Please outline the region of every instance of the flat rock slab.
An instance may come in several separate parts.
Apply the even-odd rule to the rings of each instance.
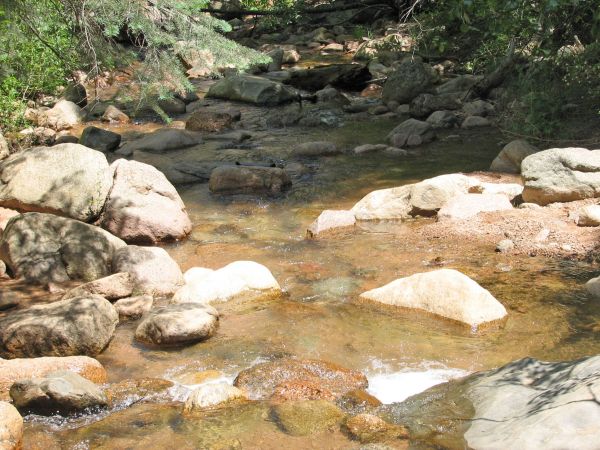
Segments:
[[[206,96],[250,103],[259,105],[272,106],[291,102],[297,100],[299,96],[298,92],[294,89],[277,82],[269,80],[265,78],[247,75],[238,75],[224,78],[213,85],[209,90]]]
[[[212,171],[209,182],[209,188],[211,192],[222,194],[259,194],[276,195],[290,188],[292,183],[290,178],[286,171],[280,168],[243,166],[221,166]]]
[[[360,295],[360,299],[398,307],[423,311],[468,325],[475,331],[498,322],[505,318],[507,313],[503,305],[494,298],[490,293],[464,274],[452,269],[441,269],[435,271],[417,274],[407,277],[398,279],[382,287],[368,291]]]
[[[162,346],[192,344],[210,338],[216,331],[218,327],[218,312],[213,308],[206,305],[186,303],[186,304],[171,305],[156,309],[147,314],[137,328],[135,334],[136,340],[150,344]]]
[[[452,198],[444,204],[437,214],[438,220],[462,220],[470,218],[482,212],[488,212],[510,210],[514,209],[506,195],[498,194],[462,194]]]

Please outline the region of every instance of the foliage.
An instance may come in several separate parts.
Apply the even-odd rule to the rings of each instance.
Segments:
[[[129,66],[134,68],[135,95],[140,106],[148,104],[160,112],[157,101],[171,97],[176,93],[182,93],[192,88],[184,73],[184,67],[174,51],[176,44],[183,42],[189,48],[211,51],[213,57],[215,70],[220,67],[235,67],[242,70],[254,64],[269,62],[267,57],[253,50],[241,46],[226,38],[222,33],[231,30],[229,24],[198,11],[207,5],[209,0],[0,0],[0,11],[2,36],[0,40],[2,55],[8,55],[0,60],[3,78],[11,75],[19,81],[18,85],[11,84],[12,100],[30,98],[41,92],[52,92],[65,81],[65,76],[75,68],[87,70],[90,79],[95,79],[107,69]],[[12,30],[18,31],[16,40],[13,35]],[[3,127],[11,126],[3,119]]]

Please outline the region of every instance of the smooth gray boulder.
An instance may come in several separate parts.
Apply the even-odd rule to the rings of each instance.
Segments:
[[[118,321],[118,315],[112,304],[102,297],[95,295],[89,295],[31,307],[0,318],[0,357],[11,359],[16,358],[28,358],[44,356],[70,356],[81,355],[94,356],[102,352],[111,340]]]
[[[108,400],[105,394],[97,385],[75,373],[67,371],[60,371],[48,375],[43,378],[38,378],[17,381],[10,387],[10,395],[15,406],[19,409],[41,414],[51,415],[56,413],[67,414],[83,411],[89,408],[108,406]]]
[[[417,118],[425,118],[435,111],[445,110],[447,111],[460,109],[463,105],[460,97],[456,94],[445,94],[435,95],[424,93],[425,94],[420,94],[411,101],[410,106],[410,115]]]
[[[12,155],[0,162],[0,206],[26,211],[47,212],[72,218],[83,221],[90,221],[96,218],[100,213],[112,184],[112,180],[107,160],[101,152],[76,144],[61,144],[51,147],[35,147]]]
[[[112,273],[112,261],[116,251],[126,245],[123,241],[98,227],[74,220],[43,213],[25,213],[11,219],[2,234],[0,240],[0,257],[7,265],[16,277],[22,277],[29,281],[38,283],[61,282],[72,280],[90,281],[107,276]]]
[[[385,83],[383,90],[383,99],[386,104],[391,101],[395,101],[401,104],[409,103],[421,93],[429,91],[432,87],[436,78],[433,69],[429,66],[419,61],[406,61],[399,66],[390,76]]]
[[[404,424],[411,429],[411,437],[416,439],[440,436],[444,443],[455,442],[457,448],[496,450],[560,450],[567,449],[590,450],[598,448],[598,425],[600,421],[600,405],[598,401],[598,393],[600,389],[600,355],[573,361],[550,363],[528,358],[512,362],[498,369],[479,373],[433,387],[402,402],[384,407],[385,414],[395,422]],[[439,432],[441,426],[445,431],[442,436]]]
[[[390,132],[387,138],[392,146],[400,148],[406,146],[417,146],[432,141],[435,137],[435,133],[431,124],[427,122],[418,120],[411,118],[401,123]]]
[[[341,149],[339,149],[334,143],[325,141],[314,141],[312,142],[305,142],[293,147],[292,152],[293,156],[304,156],[308,157],[321,156],[329,156],[336,155],[342,153]]]
[[[135,332],[135,340],[156,345],[167,345],[190,344],[207,339],[215,333],[218,327],[218,312],[211,306],[193,303],[175,304],[153,310],[144,317]]]
[[[538,152],[539,150],[524,140],[513,140],[505,146],[493,161],[490,167],[490,171],[508,173],[521,173],[521,162],[528,156]]]
[[[169,255],[164,249],[157,247],[145,247],[132,245],[128,245],[117,250],[114,255],[113,260],[113,268],[114,272],[129,272],[132,276],[134,280],[134,294],[147,294],[155,296],[165,296],[170,295],[177,291],[184,283],[183,275],[178,265]]]
[[[364,89],[367,83],[372,77],[369,70],[365,65],[359,64],[332,64],[328,65],[290,71],[290,76],[284,82],[300,89],[311,91],[317,91],[329,86],[342,89],[357,91]]]
[[[557,202],[567,202],[600,196],[600,150],[591,151],[584,148],[555,148],[531,154],[523,160],[521,166],[521,171],[524,183],[523,197],[524,201],[541,205]]]
[[[151,153],[156,153],[160,154],[197,145],[203,143],[202,134],[195,132],[171,128],[163,128],[147,134],[140,138],[126,143],[119,148],[115,153],[125,156],[131,156],[134,152],[141,151]]]
[[[80,144],[99,151],[105,153],[111,152],[115,150],[119,147],[121,140],[121,135],[114,132],[93,126],[88,126],[83,131],[79,140]]]
[[[147,164],[119,159],[110,166],[113,171],[113,186],[107,199],[100,221],[100,226],[129,243],[148,244],[182,239],[190,233],[192,225],[184,204],[176,190],[162,172]]]
[[[214,84],[209,90],[206,96],[210,97],[251,103],[259,105],[272,106],[291,102],[297,100],[299,96],[298,92],[294,89],[279,83],[264,78],[247,75],[237,75],[235,76],[227,77]]]

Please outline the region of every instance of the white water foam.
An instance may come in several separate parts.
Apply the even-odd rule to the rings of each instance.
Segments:
[[[461,369],[441,368],[430,368],[422,369],[408,368],[400,371],[391,373],[375,374],[368,377],[369,385],[368,392],[385,404],[404,401],[406,398],[424,391],[433,386],[443,383],[452,379],[459,378],[467,375],[470,373]]]

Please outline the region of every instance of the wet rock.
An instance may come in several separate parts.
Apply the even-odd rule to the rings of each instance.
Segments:
[[[68,129],[82,122],[83,118],[80,107],[68,100],[60,100],[53,108],[43,111],[39,111],[37,115],[37,124],[42,127],[52,128],[57,131]]]
[[[383,88],[383,98],[386,103],[392,100],[402,104],[411,102],[418,95],[431,89],[436,77],[431,67],[419,61],[408,61],[403,63],[391,74]]]
[[[0,449],[5,450],[19,450],[21,446],[23,434],[23,420],[17,409],[8,402],[0,401]]]
[[[219,132],[232,127],[235,120],[234,116],[228,112],[221,112],[207,111],[200,109],[194,112],[186,122],[186,129],[192,131],[215,132]]]
[[[175,189],[163,174],[152,166],[138,162],[119,159],[110,166],[113,171],[113,186],[107,199],[100,221],[100,226],[129,243],[151,244],[182,239],[190,233],[192,226],[183,202]]]
[[[133,277],[128,272],[121,272],[86,283],[68,291],[62,297],[63,300],[87,295],[99,295],[110,301],[115,301],[122,298],[128,297],[133,293],[134,285]]]
[[[556,148],[533,154],[525,158],[521,165],[524,183],[523,200],[541,205],[557,202],[566,202],[600,196],[600,150],[592,151],[582,148]]]
[[[317,91],[329,86],[341,89],[356,91],[360,91],[366,87],[366,83],[371,79],[371,75],[367,66],[359,64],[330,64],[332,65],[322,66],[306,69],[295,70],[290,73],[290,78],[284,82],[300,89],[311,91]]]
[[[426,120],[426,122],[431,124],[433,128],[453,128],[459,124],[459,119],[456,113],[449,111],[434,111]]]
[[[186,400],[184,407],[184,413],[190,413],[197,410],[202,410],[208,408],[213,408],[217,406],[221,406],[235,400],[247,398],[241,390],[225,382],[219,383],[211,383],[201,386],[193,391]]]
[[[85,88],[82,84],[78,83],[68,85],[63,93],[63,97],[64,99],[73,103],[82,108],[87,105],[87,93]]]
[[[112,304],[100,296],[90,295],[90,296],[64,300],[42,305],[37,305],[27,309],[16,311],[7,316],[0,318],[0,357],[14,358],[48,356],[66,356],[81,355],[94,356],[103,351],[111,339],[118,321],[118,315]]]
[[[486,102],[482,100],[476,100],[471,102],[467,103],[463,106],[462,111],[468,116],[475,116],[486,117],[494,114],[495,110],[494,106],[490,103]]]
[[[173,382],[158,378],[142,378],[138,379],[128,379],[112,384],[106,389],[105,394],[112,405],[127,404],[154,397],[163,394],[174,385]]]
[[[10,388],[16,381],[34,378],[42,378],[52,373],[62,371],[69,371],[75,373],[92,382],[99,384],[105,383],[107,379],[107,374],[103,366],[96,360],[87,356],[66,356],[62,357],[21,358],[6,360],[0,359],[0,399],[8,399],[8,393]]]
[[[129,272],[133,277],[135,285],[134,293],[141,294],[147,294],[155,296],[164,296],[172,294],[181,286],[184,284],[183,276],[178,265],[168,254],[164,249],[156,247],[145,247],[129,245],[116,250],[112,263],[114,272]]]
[[[227,77],[214,84],[209,90],[206,96],[208,97],[219,98],[256,104],[258,105],[273,106],[280,104],[288,103],[297,99],[299,94],[293,89],[276,82],[260,77],[245,75],[238,75]]]
[[[377,220],[400,220],[409,218],[413,210],[413,207],[410,201],[413,184],[399,187],[374,191],[368,194],[356,204],[351,209],[358,221]]]
[[[10,389],[10,395],[16,407],[20,409],[34,412],[40,414],[46,414],[50,415],[55,413],[66,414],[82,411],[89,408],[107,406],[108,402],[106,395],[97,385],[73,372],[63,371],[50,374],[43,378],[37,378],[15,382]]]
[[[449,319],[469,325],[474,330],[484,328],[500,321],[506,317],[507,313],[503,305],[494,298],[490,293],[464,274],[452,269],[441,269],[430,272],[417,274],[407,277],[398,279],[382,287],[361,294],[360,299],[406,308],[421,310]]]
[[[352,439],[357,440],[362,443],[368,443],[392,441],[399,439],[408,439],[408,432],[404,427],[388,423],[376,416],[371,414],[360,414],[348,419],[345,424],[345,429]]]
[[[581,209],[578,213],[577,225],[585,227],[595,227],[600,226],[600,205],[587,205]]]
[[[464,379],[434,387],[398,405],[408,419],[417,408],[420,417],[436,417],[432,420],[422,420],[419,427],[434,430],[442,423],[449,434],[458,429],[456,417],[472,418],[463,436],[458,436],[459,441],[471,448],[521,450],[532,450],[541,448],[556,450],[568,448],[597,449],[597,424],[600,420],[600,410],[596,393],[600,387],[600,356],[596,356],[573,361],[550,363],[528,358],[512,362],[498,369],[474,374]]]
[[[117,301],[113,304],[121,319],[130,320],[137,320],[152,309],[154,300],[152,296],[148,295],[124,298]]]
[[[314,142],[306,142],[298,145],[292,149],[292,154],[296,156],[314,157],[319,156],[330,156],[340,154],[341,152],[334,143],[323,141],[316,141]]]
[[[209,188],[211,192],[223,194],[261,194],[276,195],[286,190],[291,187],[291,181],[288,174],[282,169],[273,167],[239,166],[221,166],[212,171],[209,182]]]
[[[117,123],[129,123],[130,119],[129,116],[113,105],[108,105],[105,110],[101,117],[102,122]]]
[[[457,94],[443,94],[439,95],[425,94],[420,94],[412,100],[410,104],[410,115],[417,118],[424,118],[429,116],[432,112],[442,110],[456,110],[462,108],[462,102]]]
[[[515,246],[514,242],[512,240],[508,239],[504,239],[499,242],[496,247],[496,252],[503,253],[507,253],[513,250]]]
[[[145,135],[141,138],[124,144],[116,153],[120,155],[129,156],[135,152],[140,151],[159,154],[168,152],[172,150],[177,150],[197,145],[203,142],[202,137],[200,133],[193,132],[186,130],[164,128]]]
[[[356,154],[361,154],[377,152],[386,150],[389,146],[385,144],[366,144],[355,147],[353,151]]]
[[[90,126],[85,128],[79,140],[80,144],[93,149],[106,153],[116,150],[120,144],[122,136],[116,133],[93,126]]]
[[[0,163],[0,206],[26,211],[50,212],[84,221],[91,221],[100,214],[112,183],[110,172],[106,158],[102,153],[77,144],[62,144],[51,147],[37,147],[13,154]]]
[[[461,128],[466,129],[476,128],[483,127],[487,127],[492,125],[491,122],[487,118],[478,116],[469,116],[461,123]]]
[[[293,436],[306,436],[320,433],[337,428],[342,422],[345,415],[336,405],[324,400],[310,400],[306,401],[289,402],[273,406],[273,414],[283,431]]]
[[[195,303],[206,304],[216,302],[225,302],[235,300],[262,300],[281,296],[282,292],[280,287],[268,268],[255,262],[249,261],[236,261],[218,270],[213,270],[202,268],[193,268],[187,271],[185,275],[186,284],[176,292],[172,299],[172,303]]]
[[[245,391],[251,399],[266,399],[271,397],[275,392],[278,386],[291,381],[298,382],[310,382],[318,384],[320,389],[329,391],[336,398],[356,389],[366,389],[368,382],[366,377],[361,373],[325,361],[311,360],[281,359],[275,361],[259,364],[240,372],[234,382],[235,386]]]
[[[356,390],[346,393],[345,395],[338,399],[338,404],[345,410],[349,410],[357,412],[363,412],[366,410],[371,410],[382,405],[382,403],[375,397],[364,390]]]
[[[10,150],[7,142],[3,134],[0,131],[0,161],[4,159],[10,155]]]
[[[421,121],[414,119],[408,119],[392,130],[388,136],[388,140],[390,144],[396,147],[413,146],[417,146],[432,141],[435,137],[435,133],[431,124],[427,122]]]
[[[77,221],[48,214],[36,213],[26,213],[12,219],[2,234],[0,241],[0,257],[7,265],[15,276],[37,283],[60,282],[71,280],[80,280],[89,281],[104,277],[111,273],[113,266],[112,260],[117,250],[127,245],[121,240],[100,228]]]
[[[324,210],[319,216],[309,227],[307,231],[307,236],[310,238],[315,238],[321,235],[331,233],[352,227],[356,224],[356,219],[354,213],[355,212],[343,210]]]
[[[210,338],[216,331],[218,327],[218,312],[213,308],[206,305],[187,303],[166,306],[154,310],[147,314],[135,331],[135,339],[145,343],[157,345],[175,345],[190,344]]]
[[[462,220],[470,218],[482,212],[488,212],[508,210],[514,209],[508,197],[501,194],[460,194],[447,201],[438,212],[437,216],[439,220]]]
[[[539,150],[524,140],[514,140],[507,144],[493,161],[490,167],[490,171],[496,172],[513,173],[521,173],[521,162],[528,156],[538,152]]]

